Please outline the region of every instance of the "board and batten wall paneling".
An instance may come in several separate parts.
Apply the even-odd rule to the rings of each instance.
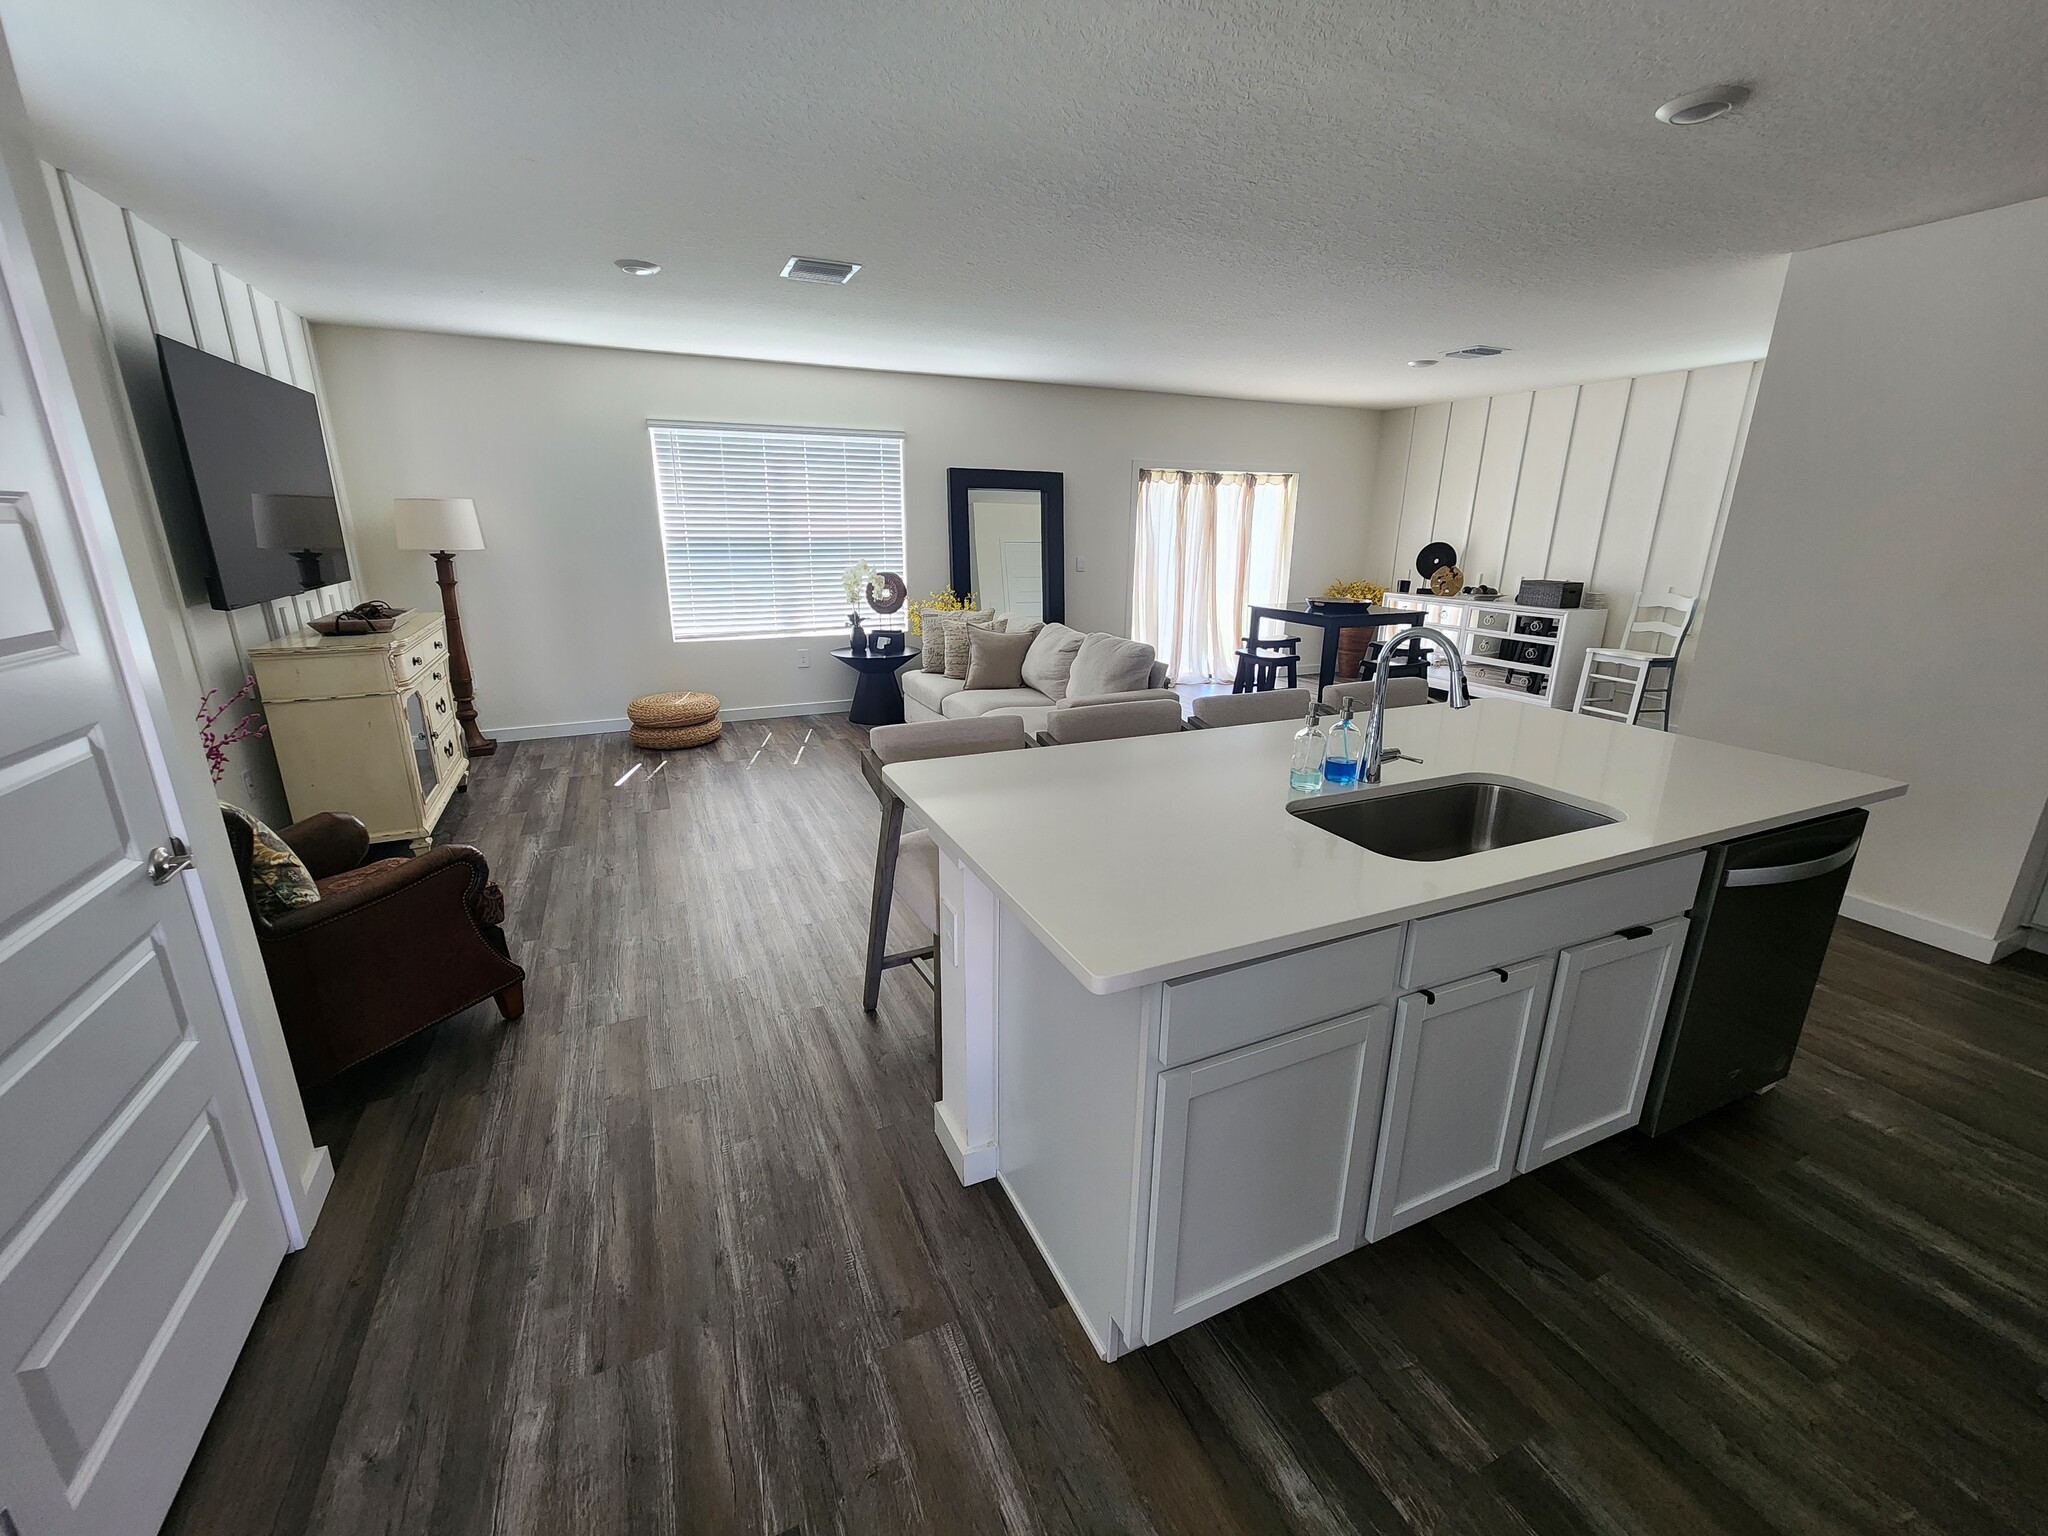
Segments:
[[[231,613],[211,608],[205,582],[209,556],[182,465],[182,454],[156,351],[156,336],[164,335],[320,394],[302,318],[70,175],[58,171],[53,186],[76,266],[72,278],[92,308],[111,351],[132,427],[134,445],[157,504],[152,553],[164,601],[179,611],[190,671],[201,691],[211,688],[230,696],[244,684],[248,647],[297,631],[307,620],[362,601],[357,581]],[[232,749],[229,774],[219,793],[270,820],[289,817],[269,744],[256,739]],[[361,569],[337,469],[337,490],[352,569]]]
[[[1582,386],[1566,456],[1565,471],[1553,519],[1544,572],[1533,573],[1584,581],[1590,588],[1632,386],[1631,380],[1609,380]],[[1515,572],[1503,586],[1510,592],[1523,573]]]
[[[1547,388],[1534,394],[1513,490],[1505,553],[1501,567],[1503,579],[1495,584],[1512,593],[1517,573],[1540,574],[1546,573],[1557,505],[1580,394],[1576,385]]]
[[[1451,409],[1432,531],[1434,538],[1445,540],[1462,550],[1466,545],[1479,478],[1482,451],[1492,402],[1484,399],[1456,402]]]
[[[1471,518],[1462,550],[1470,569],[1496,575],[1504,566],[1534,394],[1523,392],[1491,399]]]
[[[1379,478],[1369,512],[1368,549],[1386,554],[1391,577],[1412,576],[1415,553],[1437,538],[1456,545],[1469,583],[1484,580],[1511,595],[1525,578],[1579,580],[1609,605],[1608,643],[1619,643],[1639,591],[1668,589],[1703,597],[1709,589],[1713,557],[1762,363],[1741,362],[1698,369],[1431,404],[1383,413]]]
[[[1415,553],[1433,537],[1438,490],[1441,483],[1448,432],[1452,412],[1449,403],[1420,406],[1402,414],[1412,418],[1406,461],[1407,470],[1398,509],[1397,562],[1412,563]]]

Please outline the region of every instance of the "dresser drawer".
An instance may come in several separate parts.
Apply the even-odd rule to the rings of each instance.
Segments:
[[[1402,981],[1403,988],[1432,987],[1603,936],[1629,926],[1655,924],[1688,910],[1696,894],[1705,854],[1695,852],[1412,922]]]
[[[1161,1064],[1171,1068],[1371,1006],[1394,992],[1402,947],[1402,929],[1398,926],[1167,984],[1161,1046]]]
[[[444,630],[438,625],[414,637],[408,644],[392,649],[390,662],[393,681],[396,686],[404,686],[419,678],[431,667],[445,664],[446,645]]]

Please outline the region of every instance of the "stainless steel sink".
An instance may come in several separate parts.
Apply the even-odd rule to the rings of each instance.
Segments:
[[[1470,780],[1408,787],[1377,788],[1345,794],[1340,798],[1304,797],[1289,804],[1288,811],[1323,830],[1383,856],[1416,861],[1439,861],[1614,823],[1621,817],[1503,781]]]

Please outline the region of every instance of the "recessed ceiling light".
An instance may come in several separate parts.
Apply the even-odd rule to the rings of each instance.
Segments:
[[[1459,360],[1473,360],[1486,359],[1502,355],[1509,349],[1487,344],[1476,344],[1467,347],[1447,352],[1446,357]]]
[[[612,263],[617,269],[626,274],[637,277],[646,277],[658,274],[662,269],[659,263],[637,258],[619,258]]]
[[[1436,366],[1439,360],[1431,357],[1423,357],[1410,360],[1408,364],[1412,368],[1424,368]]]
[[[845,285],[861,268],[861,264],[830,259],[792,256],[781,270],[780,277],[797,281]]]
[[[1690,126],[1710,121],[1726,115],[1749,99],[1752,90],[1747,86],[1738,84],[1725,84],[1697,90],[1675,98],[1656,109],[1655,117],[1662,122],[1677,126]]]

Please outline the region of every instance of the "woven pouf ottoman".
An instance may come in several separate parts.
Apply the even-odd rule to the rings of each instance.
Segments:
[[[719,700],[709,693],[689,691],[651,694],[632,700],[627,709],[631,724],[630,739],[637,746],[657,751],[701,746],[717,739],[723,726],[718,718]]]

